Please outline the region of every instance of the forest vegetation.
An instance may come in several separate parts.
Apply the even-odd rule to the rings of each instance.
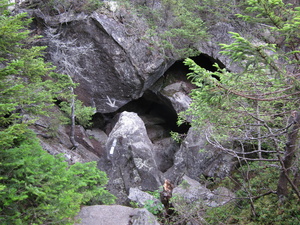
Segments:
[[[61,155],[53,156],[43,150],[35,133],[28,128],[33,125],[40,115],[50,115],[55,99],[74,99],[75,97],[71,90],[75,85],[67,75],[54,73],[54,68],[50,63],[46,63],[43,58],[43,52],[46,47],[34,46],[36,38],[28,29],[31,19],[24,13],[13,15],[7,9],[7,1],[1,0],[0,7],[0,130],[0,224],[74,224],[73,218],[79,211],[82,204],[97,203],[110,204],[114,202],[114,197],[104,188],[108,180],[106,174],[97,168],[96,162],[68,164]]]
[[[200,67],[192,59],[186,59],[185,63],[193,71],[188,75],[197,88],[192,91],[193,101],[189,109],[182,114],[182,118],[192,118],[192,126],[198,128],[205,129],[207,141],[221,150],[235,157],[238,162],[238,167],[232,175],[223,180],[219,181],[219,185],[227,184],[237,195],[237,201],[215,208],[208,209],[207,220],[209,224],[283,224],[296,224],[300,222],[299,206],[300,196],[299,187],[300,179],[299,140],[300,114],[299,108],[300,92],[300,7],[277,0],[248,0],[244,6],[243,13],[235,15],[239,18],[252,25],[254,32],[268,33],[269,39],[262,36],[260,40],[249,36],[244,37],[237,33],[231,32],[233,42],[229,44],[220,44],[222,50],[221,53],[231,58],[232,62],[239,66],[241,72],[232,72],[215,64],[216,71],[212,72]],[[225,143],[234,143],[231,148]]]
[[[150,28],[144,37],[154,41],[155,45],[169,58],[186,58],[184,62],[190,69],[188,76],[192,83],[198,87],[191,92],[192,102],[189,109],[181,113],[178,124],[188,121],[193,128],[205,130],[208,143],[235,157],[237,162],[235,170],[227,178],[214,180],[209,187],[225,186],[237,194],[235,199],[220,207],[205,207],[204,224],[283,224],[300,224],[300,158],[299,154],[300,100],[300,8],[296,1],[268,0],[227,1],[163,0],[164,10],[151,10],[145,2],[133,5],[128,1],[119,0],[119,3],[131,8],[138,14],[147,15]],[[8,1],[0,0],[0,224],[74,224],[73,218],[79,211],[81,205],[94,204],[113,204],[115,199],[105,188],[108,179],[105,173],[97,169],[96,162],[68,164],[60,155],[54,157],[43,150],[35,133],[28,128],[42,115],[49,115],[56,100],[62,101],[61,108],[68,115],[67,122],[73,126],[77,107],[77,122],[87,126],[94,109],[84,107],[74,94],[73,89],[77,87],[70,76],[55,72],[55,67],[44,61],[44,47],[35,45],[38,36],[33,35],[28,28],[32,20],[26,13],[14,14],[7,9]],[[234,72],[215,64],[215,71],[209,71],[196,64],[191,58],[200,52],[190,44],[200,40],[211,40],[206,28],[220,20],[227,22],[234,20],[245,23],[253,33],[246,36],[232,32],[232,43],[220,43],[221,53],[231,59],[233,65],[240,69]],[[79,9],[89,12],[102,6],[102,1],[81,1]],[[161,30],[162,21],[173,20],[172,26]],[[46,8],[58,1],[44,1],[42,6]],[[60,1],[67,7],[69,1]],[[76,141],[72,142],[76,149]],[[153,36],[159,37],[158,41]]]

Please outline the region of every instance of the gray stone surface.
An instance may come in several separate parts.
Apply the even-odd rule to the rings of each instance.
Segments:
[[[180,198],[178,202],[181,202],[183,197],[184,202],[188,204],[194,204],[201,201],[202,203],[206,203],[207,204],[212,200],[214,196],[212,192],[207,188],[195,180],[188,177],[189,176],[184,176],[182,180],[181,185],[178,186],[173,189],[173,195],[175,198],[175,206],[176,204],[176,196],[181,198]]]
[[[113,205],[109,206],[105,205],[95,205],[93,206],[86,206],[82,207],[80,212],[76,218],[77,219],[81,219],[81,222],[75,224],[78,225],[130,225],[128,224],[137,225],[159,225],[155,217],[149,212],[145,209],[134,209],[129,207],[117,205]]]
[[[199,180],[200,175],[204,175],[210,177],[225,177],[229,173],[236,162],[233,157],[212,146],[207,143],[205,135],[203,131],[194,129],[190,129],[185,139],[182,143],[179,151],[175,153],[174,165],[164,174],[166,178],[171,179],[175,184],[184,174],[194,179]]]
[[[110,187],[113,187],[115,193],[120,199],[126,200],[130,187],[139,187],[143,190],[156,190],[161,184],[160,178],[161,174],[154,159],[153,149],[153,145],[148,137],[144,123],[136,113],[124,111],[120,115],[118,121],[109,135],[106,147],[108,158],[111,163],[111,168],[107,172],[110,178]]]
[[[159,51],[154,49],[150,51],[151,43],[141,37],[147,28],[147,24],[141,19],[137,19],[134,14],[120,7],[116,4],[113,11],[104,9],[96,11],[89,15],[82,12],[78,14],[71,10],[54,16],[47,15],[39,10],[34,10],[34,16],[44,22],[45,27],[43,31],[45,45],[49,46],[48,51],[49,60],[57,67],[58,71],[70,75],[74,81],[81,84],[75,89],[79,99],[83,100],[87,105],[96,107],[97,112],[105,113],[114,112],[122,106],[134,99],[141,97],[144,92],[155,82],[159,79],[174,60],[167,60]],[[135,21],[133,26],[124,26],[125,19],[127,25]],[[130,30],[134,27],[133,31]]]
[[[189,223],[195,225],[199,225],[206,224],[203,218],[205,211],[206,207],[216,207],[224,204],[228,202],[233,199],[234,199],[235,195],[226,188],[225,187],[221,187],[214,191],[210,190],[195,180],[188,177],[189,176],[184,176],[181,184],[173,189],[173,197],[172,202],[175,209],[181,219],[185,219]]]
[[[161,92],[163,96],[169,99],[173,107],[177,113],[187,110],[191,102],[191,98],[189,96],[190,89],[188,88],[186,82],[181,81],[179,82],[173,83],[163,88]]]
[[[80,85],[75,89],[79,99],[83,101],[85,105],[95,107],[98,114],[115,113],[124,105],[150,92],[152,95],[150,100],[166,107],[173,112],[172,118],[187,108],[191,100],[188,95],[193,87],[186,78],[186,69],[169,71],[170,66],[179,58],[169,52],[169,58],[164,56],[157,46],[152,44],[160,38],[154,36],[147,40],[144,35],[148,29],[146,18],[137,18],[136,14],[125,7],[121,7],[113,1],[106,1],[105,7],[89,13],[75,10],[71,7],[66,10],[50,15],[44,12],[35,5],[42,0],[23,1],[20,6],[28,7],[27,11],[36,18],[36,33],[44,36],[38,44],[48,46],[46,58],[56,66],[58,72],[70,75],[74,81]],[[89,131],[85,131],[81,126],[76,128],[76,137],[80,147],[74,151],[70,150],[71,146],[68,128],[60,126],[57,135],[50,137],[41,127],[36,131],[40,133],[42,146],[52,154],[64,153],[69,163],[92,161],[98,161],[99,167],[107,172],[110,181],[109,186],[118,197],[121,203],[126,203],[130,188],[137,187],[142,190],[156,190],[161,184],[161,171],[164,178],[170,179],[175,183],[181,179],[184,174],[197,180],[200,175],[223,177],[227,175],[234,164],[233,158],[224,154],[214,147],[207,144],[203,132],[190,130],[186,138],[180,147],[172,142],[169,137],[170,127],[166,128],[166,120],[156,116],[143,117],[146,127],[137,114],[124,112],[116,123],[110,121],[111,128],[106,127],[105,132],[96,127]],[[243,25],[229,21],[218,21],[211,24],[208,30],[212,37],[211,41],[194,40],[198,44],[190,43],[195,47],[208,56],[216,60],[220,60],[232,71],[238,71],[238,67],[230,62],[229,58],[220,54],[219,43],[223,42],[227,43],[231,42],[229,31],[238,32],[243,31]],[[157,9],[161,9],[160,0],[148,1],[133,0]],[[170,21],[162,21],[161,32],[168,26]],[[67,0],[63,2],[70,6],[72,0]],[[102,124],[108,122],[103,119]],[[46,128],[50,124],[46,121]],[[110,154],[113,149],[114,153]]]
[[[181,146],[170,137],[166,137],[168,138],[163,138],[155,141],[153,142],[154,148],[153,146],[154,156],[155,160],[159,170],[164,173],[165,172],[170,168],[173,166],[175,158],[175,153],[179,150],[179,146]]]
[[[78,162],[83,162],[98,161],[103,153],[103,148],[98,140],[91,140],[85,130],[82,126],[76,126],[75,138],[79,145],[77,149],[72,149],[72,145],[70,141],[70,130],[68,126],[60,125],[61,121],[54,116],[60,115],[58,107],[54,107],[52,110],[52,114],[50,117],[42,116],[37,120],[36,120],[34,125],[30,126],[30,127],[37,135],[44,150],[48,152],[52,155],[63,154],[67,162],[71,164]]]
[[[162,203],[160,201],[150,194],[146,192],[139,190],[141,189],[135,188],[130,188],[128,198],[132,201],[138,203],[139,206],[141,207],[146,206],[144,205],[150,202],[150,201],[153,202],[154,205],[161,206],[162,208]]]

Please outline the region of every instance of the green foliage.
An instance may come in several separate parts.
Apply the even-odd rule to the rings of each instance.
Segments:
[[[118,0],[118,4],[120,4],[124,7],[129,8],[130,13],[134,13],[143,20],[146,18],[148,25],[148,29],[143,32],[139,26],[136,30],[140,31],[144,40],[149,41],[151,45],[150,49],[155,49],[160,51],[167,57],[185,57],[198,55],[199,51],[193,46],[197,40],[201,40],[208,39],[205,25],[201,18],[201,11],[198,6],[200,1],[196,0],[160,0],[161,7],[156,7],[149,2],[137,3],[133,3],[127,0]],[[130,24],[130,26],[134,26],[137,24]]]
[[[184,179],[180,185],[183,189],[188,189],[190,186],[190,184],[185,180]]]
[[[196,40],[207,39],[206,27],[200,16],[200,11],[198,5],[199,1],[191,0],[162,0],[162,4],[168,9],[170,13],[167,18],[170,22],[168,29],[161,34],[163,41],[164,48],[169,49],[176,54],[182,57],[193,56],[200,53],[195,48],[189,47]]]
[[[300,223],[300,208],[299,203],[296,199],[295,196],[291,196],[289,201],[281,205],[277,198],[273,195],[274,196],[267,196],[260,199],[256,202],[256,209],[259,215],[257,219],[252,222],[252,224],[269,224],[280,225],[284,220],[284,224],[291,225],[295,225]],[[250,218],[247,219],[250,220]]]
[[[153,200],[147,200],[145,203],[144,207],[151,213],[154,215],[158,215],[159,214],[164,210],[164,206],[160,203],[160,204],[156,202]]]
[[[233,203],[228,203],[222,206],[211,208],[208,209],[205,214],[205,221],[209,224],[237,224],[236,215],[237,215],[241,212],[240,211]]]
[[[177,132],[171,131],[170,134],[173,140],[174,140],[178,143],[181,143],[186,135],[184,134],[180,134]]]
[[[248,0],[244,15],[236,15],[260,30],[260,40],[242,36],[237,33],[231,32],[233,41],[229,44],[221,44],[221,53],[229,57],[238,69],[234,72],[223,69],[216,65],[216,71],[212,72],[200,67],[192,59],[186,59],[185,63],[192,71],[188,76],[198,88],[192,91],[191,95],[193,100],[189,109],[180,116],[192,118],[192,127],[205,129],[209,142],[227,153],[236,157],[240,163],[240,169],[222,184],[230,183],[230,187],[236,194],[237,199],[221,207],[207,209],[206,221],[210,224],[278,224],[299,224],[299,198],[291,192],[287,197],[287,201],[282,201],[275,195],[281,170],[281,165],[278,161],[278,156],[282,157],[287,141],[286,137],[291,111],[299,109],[300,86],[299,75],[299,35],[300,29],[299,22],[300,18],[299,7],[290,4],[286,4],[279,0]],[[232,141],[239,152],[234,149],[230,149],[221,144],[228,141]],[[299,159],[293,159],[293,170],[298,171],[297,164]],[[263,160],[259,162],[251,163],[248,162]],[[300,178],[295,177],[295,182]],[[265,34],[269,35],[269,40]]]
[[[209,224],[228,224],[267,225],[277,225],[284,224],[290,225],[294,225],[299,224],[300,220],[299,205],[296,199],[295,201],[295,196],[290,198],[291,200],[282,205],[278,200],[277,195],[268,195],[255,200],[254,204],[257,215],[258,216],[254,217],[251,212],[250,206],[246,204],[242,205],[241,203],[228,203],[225,205],[218,207],[207,209],[205,219]]]
[[[247,0],[247,6],[245,10],[245,14],[237,14],[237,16],[251,23],[256,23],[269,28],[270,36],[274,39],[277,44],[287,44],[294,50],[298,43],[299,34],[300,16],[300,8],[295,5],[291,4],[286,4],[281,0]],[[269,39],[264,41],[270,41]]]
[[[145,208],[150,212],[155,215],[157,215],[161,213],[164,209],[164,207],[162,203],[159,202],[161,201],[147,200],[145,203],[144,208]],[[160,200],[160,194],[162,190],[162,187],[157,190],[153,191],[147,191],[147,193],[151,195],[157,199]]]
[[[88,0],[87,5],[89,6],[85,8],[87,9],[86,10],[90,11],[95,10],[103,6],[103,1],[99,0]]]
[[[243,4],[243,1],[239,1],[229,0],[225,1],[221,0],[213,0],[215,1],[207,0],[203,0],[199,2],[198,6],[199,10],[201,13],[201,17],[205,22],[208,28],[218,23],[223,22],[228,23],[237,21],[237,19],[235,15],[240,9]]]
[[[129,205],[130,203],[130,207],[135,208],[139,208],[139,203],[132,201],[130,201]]]
[[[49,64],[44,62],[43,57],[43,51],[46,47],[38,46],[29,46],[29,43],[34,43],[35,37],[29,36],[29,31],[25,28],[31,21],[24,12],[10,17],[9,12],[5,10],[5,1],[0,1],[2,10],[0,18],[0,62],[1,66],[0,71],[0,126],[6,126],[17,119],[21,119],[23,114],[48,114],[47,109],[53,105],[53,99],[61,95],[73,84],[63,75],[59,75],[52,72],[54,67]],[[51,77],[51,79],[44,80],[46,76]]]
[[[77,123],[85,127],[88,127],[92,125],[91,121],[92,117],[95,112],[95,108],[91,107],[87,107],[83,105],[83,104],[80,100],[76,100],[75,103],[75,116]],[[62,118],[64,121],[66,118],[66,123],[70,124],[71,108],[70,103],[64,101],[60,104],[61,110],[67,114],[69,116],[67,117]]]
[[[283,17],[288,16],[287,9],[285,5],[282,0],[249,0],[247,1],[248,7],[244,10],[248,14],[244,15],[239,14],[238,16],[242,18],[247,21],[253,22],[264,23],[277,26],[277,27],[281,27],[283,23]]]
[[[101,203],[110,204],[114,202],[114,197],[105,190],[105,185],[107,182],[106,174],[97,169],[96,162],[92,162],[83,164],[79,163],[69,166],[61,156],[53,156],[44,151],[41,147],[38,140],[32,132],[20,125],[11,127],[0,134],[0,146],[1,150],[0,155],[1,162],[0,175],[1,179],[0,202],[1,224],[44,224],[48,223],[59,224],[73,224],[72,218],[77,214],[80,209],[80,205],[88,202],[92,200],[96,197],[101,198]],[[13,136],[13,142],[7,137]],[[19,132],[13,134],[11,132]]]
[[[281,108],[288,112],[293,109],[297,108],[297,96],[299,96],[299,81],[294,74],[298,74],[296,69],[296,73],[289,68],[297,68],[299,61],[297,58],[298,53],[292,49],[290,52],[284,52],[280,50],[276,44],[255,42],[241,36],[237,33],[231,32],[234,42],[230,44],[221,44],[223,54],[228,56],[239,66],[244,69],[240,72],[234,73],[219,68],[215,73],[201,68],[190,59],[185,59],[185,64],[188,65],[193,72],[188,75],[199,88],[192,92],[193,103],[187,113],[193,116],[193,122],[194,126],[201,127],[208,122],[212,124],[218,124],[217,128],[213,131],[224,135],[242,138],[246,134],[245,129],[249,129],[252,134],[256,130],[255,126],[259,123],[264,124],[259,131],[262,135],[269,132],[268,127],[272,128],[276,127],[279,129],[285,127],[287,118],[283,116],[277,116],[280,109],[273,107],[281,104]],[[298,18],[293,16],[289,21],[285,21],[286,24],[290,24]],[[281,36],[286,34],[283,30],[277,28],[277,32],[281,32]],[[294,27],[296,33],[299,32],[299,27]],[[252,138],[257,138],[258,132]],[[282,63],[277,63],[279,59]],[[296,15],[296,12],[290,15]],[[291,44],[289,41],[285,44]]]
[[[83,164],[78,163],[69,166],[61,156],[53,156],[44,151],[34,133],[28,129],[28,125],[33,124],[35,116],[46,115],[50,114],[54,98],[63,98],[72,95],[69,88],[75,86],[68,76],[53,73],[54,68],[43,61],[43,51],[45,47],[32,46],[35,42],[35,37],[29,36],[30,32],[26,28],[31,21],[25,13],[11,15],[6,9],[8,1],[0,0],[0,105],[0,216],[0,224],[74,224],[73,217],[79,212],[81,204],[100,203],[110,204],[114,202],[114,197],[104,188],[107,181],[106,174],[98,170],[95,162]]]
[[[176,213],[174,213],[167,224],[179,224],[178,221],[182,222],[184,224],[188,223],[187,224],[191,221],[198,224],[203,224],[202,212],[204,212],[204,207],[205,205],[203,200],[195,199],[188,199],[184,196],[181,195],[177,193],[173,195],[170,202],[174,206],[174,210],[176,210]],[[184,187],[189,190],[189,185],[184,184],[182,187]]]
[[[158,190],[152,191],[147,191],[147,193],[151,195],[157,199],[160,199],[160,193],[162,192],[163,188],[164,187],[160,187]]]
[[[224,186],[232,190],[236,195],[236,199],[222,206],[209,208],[208,207],[205,220],[210,224],[218,224],[222,223],[231,224],[276,224],[277,219],[274,214],[274,209],[276,212],[279,205],[277,196],[275,195],[278,181],[279,171],[276,165],[269,165],[266,163],[262,165],[258,161],[241,166],[230,178],[226,178],[218,183],[219,186]],[[251,209],[251,201],[253,201],[253,205],[256,215],[254,218],[253,213]],[[289,216],[292,215],[288,213],[282,216]],[[270,217],[267,219],[264,217]]]
[[[44,0],[39,3],[39,8],[40,8],[46,13],[51,15],[55,15],[67,12],[74,10],[74,11],[79,13],[82,12],[90,13],[94,11],[103,6],[103,1],[99,0]]]

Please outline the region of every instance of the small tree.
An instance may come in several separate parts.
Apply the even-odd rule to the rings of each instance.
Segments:
[[[250,167],[255,164],[249,162],[261,162],[258,170],[274,166],[280,169],[280,175],[277,180],[277,190],[271,190],[263,186],[256,186],[266,190],[263,194],[253,193],[251,187],[246,185],[244,191],[248,192],[247,198],[251,206],[252,216],[260,216],[256,209],[255,200],[268,194],[276,193],[280,200],[287,199],[291,190],[300,201],[298,167],[300,158],[296,157],[299,148],[298,137],[299,123],[300,71],[299,67],[300,61],[299,41],[300,27],[300,8],[289,4],[285,4],[280,0],[249,0],[245,15],[237,15],[250,23],[263,34],[269,34],[270,39],[258,40],[243,37],[236,33],[232,33],[233,43],[229,44],[221,44],[223,54],[228,55],[236,65],[240,68],[240,72],[231,72],[225,69],[220,69],[216,64],[217,72],[210,72],[200,67],[190,59],[185,59],[185,64],[189,66],[192,71],[189,76],[198,87],[192,93],[193,101],[190,108],[186,113],[192,120],[192,127],[206,127],[207,141],[223,151],[236,157],[241,165],[247,163]],[[221,143],[229,140],[242,150],[236,151],[226,147]],[[249,176],[243,180],[249,182]]]
[[[76,99],[75,89],[78,84],[73,81],[75,75],[80,76],[84,69],[80,64],[79,66],[77,59],[82,56],[87,55],[92,51],[94,51],[93,43],[87,44],[81,44],[74,40],[69,40],[61,41],[56,38],[62,34],[60,33],[54,34],[52,28],[48,28],[46,32],[48,37],[50,38],[50,44],[52,49],[56,49],[51,53],[51,61],[60,66],[58,72],[63,73],[67,80],[66,84],[69,84],[68,89],[65,93],[58,98],[63,101],[60,105],[62,111],[66,113],[66,117],[62,118],[63,122],[71,125],[70,140],[75,149],[78,145],[75,139],[75,126],[76,122],[82,126],[87,127],[91,125],[91,121],[92,117],[96,110],[94,107],[89,107],[85,106],[80,100]],[[68,55],[72,55],[72,58],[68,58]]]
[[[25,126],[19,125],[10,128],[0,132],[0,144],[1,150],[0,154],[1,164],[0,171],[1,177],[0,182],[1,186],[0,193],[0,224],[45,224],[49,223],[56,224],[74,224],[73,218],[79,211],[81,205],[93,201],[97,204],[112,204],[115,198],[104,188],[108,180],[105,173],[97,169],[96,162],[84,163],[86,164],[79,163],[69,166],[62,156],[53,156],[44,151],[40,145],[38,140],[32,131],[27,130]]]
[[[0,216],[0,224],[45,224],[49,223],[64,224],[74,224],[73,218],[80,209],[80,205],[85,204],[92,200],[102,198],[96,203],[113,203],[114,197],[104,188],[107,181],[106,174],[98,170],[95,162],[83,164],[77,163],[71,166],[66,163],[63,158],[58,156],[54,157],[43,150],[35,134],[27,128],[34,123],[34,118],[40,115],[47,115],[49,110],[53,105],[53,99],[66,95],[70,95],[69,88],[74,86],[68,76],[52,72],[54,68],[51,64],[45,63],[43,59],[43,51],[45,47],[32,46],[35,42],[35,37],[31,35],[27,27],[31,21],[25,13],[13,15],[6,9],[8,5],[6,0],[0,0]]]

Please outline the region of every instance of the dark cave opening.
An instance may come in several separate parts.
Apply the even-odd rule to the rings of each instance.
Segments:
[[[168,100],[163,98],[158,94],[149,90],[144,93],[144,95],[138,99],[131,101],[122,107],[114,113],[96,113],[93,117],[93,126],[104,130],[108,135],[116,122],[117,122],[118,114],[124,111],[133,112],[137,113],[141,117],[150,116],[160,118],[162,122],[159,125],[163,126],[168,132],[173,131],[178,133],[183,134],[187,133],[190,127],[189,123],[182,124],[181,127],[177,125],[178,116],[175,110],[172,105]],[[188,80],[186,75],[190,72],[188,66],[184,65],[183,60],[178,60],[165,72],[164,77],[168,77],[168,80],[171,76],[171,81],[176,81],[180,80],[185,82],[191,86],[191,89],[195,87],[191,84]],[[201,52],[200,56],[191,57],[198,65],[204,68],[213,72],[217,69],[213,66],[216,62],[221,68],[225,68],[225,65],[221,61]]]
[[[154,118],[161,118],[160,123],[161,124],[156,124],[162,126],[168,131],[172,131],[180,133],[186,133],[190,127],[189,124],[184,124],[180,126],[177,125],[177,118],[178,120],[177,114],[173,107],[166,104],[157,98],[156,94],[155,94],[149,91],[148,91],[140,98],[132,101],[123,106],[122,108],[117,111],[121,112],[124,111],[128,111],[137,113],[140,117],[145,117],[150,116]]]
[[[149,92],[147,94],[138,99],[132,101],[128,103],[122,107],[117,111],[113,113],[105,113],[107,114],[100,113],[96,113],[93,117],[93,127],[99,128],[103,130],[108,134],[109,134],[114,125],[117,121],[118,116],[122,111],[134,112],[138,114],[141,118],[147,117],[156,118],[160,118],[158,125],[162,126],[166,130],[169,132],[172,131],[177,132],[182,134],[187,132],[190,127],[190,124],[184,124],[180,126],[177,125],[177,114],[173,108],[161,102],[153,100],[154,99],[149,99]]]
[[[204,68],[212,72],[215,72],[217,70],[214,64],[218,64],[218,65],[221,69],[225,68],[225,65],[218,59],[216,59],[206,54],[202,53],[200,55],[195,57],[191,57],[191,59],[195,61],[195,63],[196,63],[203,68]]]
[[[212,57],[207,54],[201,53],[199,56],[191,57],[190,58],[201,67],[206,69],[212,72],[214,72],[217,70],[215,66],[214,67],[215,62],[221,69],[226,68],[224,64],[218,59],[216,59]],[[187,81],[187,77],[186,75],[191,72],[191,71],[188,66],[184,65],[184,59],[183,59],[175,62],[165,73],[165,75],[173,74],[171,75],[175,78],[179,78],[182,80]]]

